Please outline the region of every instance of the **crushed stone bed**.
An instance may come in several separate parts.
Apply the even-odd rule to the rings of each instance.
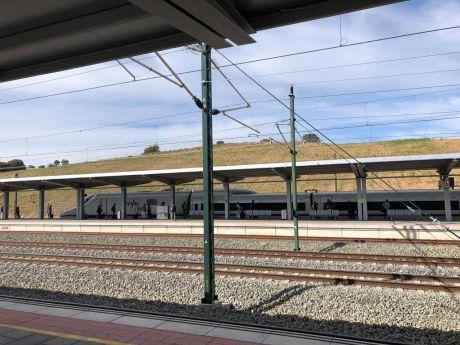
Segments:
[[[211,319],[226,320],[332,333],[363,337],[407,342],[418,345],[435,344],[452,345],[460,343],[460,297],[452,294],[337,285],[305,284],[295,282],[223,277],[216,278],[217,292],[221,301],[234,304],[235,310],[223,310],[198,307],[198,302],[201,298],[203,277],[199,274],[184,274],[75,267],[50,266],[16,263],[0,263],[0,294],[60,300],[71,302],[137,309],[171,314],[188,315]]]
[[[410,265],[397,265],[349,262],[320,261],[316,260],[287,259],[278,259],[242,257],[222,257],[216,256],[216,263],[227,264],[270,266],[290,267],[301,268],[339,270],[346,270],[370,272],[378,272],[419,275],[460,277],[460,268],[440,267],[429,267],[422,264],[414,266]],[[203,260],[202,255],[192,255],[153,253],[141,253],[119,252],[92,250],[70,249],[44,248],[26,248],[4,247],[0,247],[0,253],[23,254],[52,255],[94,257],[129,259],[156,260],[175,261],[202,262]]]
[[[460,258],[460,246],[446,245],[394,244],[396,243],[360,243],[330,242],[311,242],[301,241],[301,251],[316,252],[370,254],[442,257]],[[96,244],[121,245],[146,245],[180,247],[202,247],[202,239],[198,238],[189,238],[130,236],[116,236],[102,235],[98,236],[90,235],[72,235],[26,234],[5,234],[0,234],[0,241],[20,241],[43,242],[79,243]],[[282,250],[293,250],[293,242],[288,240],[222,239],[218,238],[215,242],[216,247],[223,248]]]

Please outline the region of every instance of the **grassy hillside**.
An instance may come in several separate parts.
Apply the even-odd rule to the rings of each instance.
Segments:
[[[201,159],[202,153],[200,148],[163,152],[145,156],[139,156],[113,159],[41,169],[29,169],[19,172],[19,177],[103,172],[196,167],[201,166]],[[427,154],[460,152],[460,139],[435,140],[431,139],[417,139],[371,143],[349,144],[343,145],[346,150],[357,157],[366,157]],[[214,155],[215,165],[251,164],[289,161],[290,157],[287,149],[279,145],[266,143],[242,143],[240,144],[225,144],[215,146]],[[321,144],[304,144],[298,143],[298,161],[307,160],[315,160],[334,159],[334,153],[329,145]],[[72,190],[58,190],[46,192],[46,203],[52,203],[56,214],[75,206],[76,193]],[[402,189],[419,188],[437,188],[437,179],[432,177],[416,177],[418,178],[388,179],[394,187]],[[272,182],[262,182],[262,179],[252,179],[243,184],[234,184],[232,188],[248,188],[263,192],[279,192],[284,191],[285,185],[281,180],[272,178]],[[18,192],[18,202],[23,217],[36,217],[38,205],[38,192]],[[310,176],[299,181],[299,192],[307,189],[334,190],[334,180],[317,181],[320,176]],[[338,182],[339,191],[354,190],[355,184],[354,179],[350,176],[338,176],[338,178],[349,178]],[[161,190],[166,187],[158,183],[128,189],[129,191],[148,190]],[[200,188],[199,180],[193,184],[178,186],[183,189]],[[415,176],[426,175],[426,172],[409,172],[405,176]],[[382,189],[370,180],[367,188],[372,189]],[[12,177],[14,172],[0,173],[0,178]],[[98,191],[118,191],[114,188],[105,188]],[[86,190],[89,195],[99,190]],[[333,175],[321,177],[331,179]],[[14,202],[11,198],[11,207]],[[381,174],[384,176],[393,174]]]

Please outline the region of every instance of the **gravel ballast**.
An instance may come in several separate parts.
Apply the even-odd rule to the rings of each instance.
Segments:
[[[125,308],[141,309],[164,313],[181,314],[216,319],[221,319],[291,328],[407,342],[419,345],[431,344],[456,345],[460,344],[460,305],[459,296],[446,293],[440,293],[398,290],[353,286],[302,284],[292,282],[223,277],[216,278],[217,290],[221,301],[234,304],[235,310],[225,310],[202,308],[197,305],[201,297],[203,276],[199,275],[130,271],[124,271],[112,269],[78,268],[24,264],[20,263],[8,264],[1,263],[0,268],[1,294],[63,300],[70,302],[106,305]]]
[[[198,304],[202,296],[203,275],[60,266],[0,262],[0,294],[57,300],[78,303],[101,305],[220,320],[226,320],[335,334],[406,342],[419,345],[437,344],[444,345],[460,345],[460,294],[356,286],[330,285],[217,276],[216,280],[219,301],[233,304],[236,309],[228,310],[202,308]],[[361,271],[460,277],[460,268],[380,264],[350,262],[242,257],[217,257],[217,263]],[[302,251],[318,252],[396,255],[460,258],[459,246],[382,243],[304,242],[300,243]],[[202,247],[202,238],[88,235],[11,234],[2,233],[0,241],[12,241],[155,246],[180,247]],[[116,252],[100,250],[52,248],[27,248],[0,246],[1,253],[65,255],[116,258],[202,262],[202,255]],[[292,240],[216,239],[216,246],[222,248],[282,250],[292,250]]]
[[[460,249],[458,245],[428,245],[404,243],[405,244],[387,243],[373,243],[315,242],[311,242],[301,241],[301,251],[317,252],[342,253],[397,255],[441,257],[445,257],[460,258]],[[54,242],[71,243],[121,245],[146,245],[180,247],[202,247],[202,239],[198,238],[165,237],[143,236],[139,236],[77,235],[23,234],[0,234],[0,241],[6,241]],[[225,239],[216,238],[215,243],[216,247],[221,248],[259,249],[280,250],[293,250],[293,241],[284,240]]]
[[[346,270],[370,272],[378,272],[419,275],[441,276],[460,277],[460,268],[440,267],[431,267],[423,265],[395,265],[352,262],[327,261],[292,259],[277,259],[242,257],[224,257],[216,256],[216,263],[227,264],[270,266],[337,270]],[[0,253],[49,255],[72,256],[113,258],[152,260],[203,262],[202,256],[198,255],[166,254],[162,253],[141,253],[119,252],[92,250],[70,249],[44,248],[32,248],[0,247]]]

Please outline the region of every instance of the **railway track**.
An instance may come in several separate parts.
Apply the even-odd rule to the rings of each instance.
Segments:
[[[390,273],[356,271],[340,270],[327,270],[300,268],[281,266],[263,266],[231,264],[215,264],[216,275],[276,280],[283,280],[309,282],[328,284],[357,285],[381,287],[450,292],[455,293],[460,293],[460,277],[447,277]],[[64,255],[22,254],[0,253],[0,262],[10,262],[47,265],[90,267],[114,269],[198,274],[203,272],[201,262],[131,259],[73,256]]]
[[[352,262],[409,265],[423,265],[433,267],[460,267],[460,258],[433,257],[413,256],[404,256],[369,254],[330,253],[310,252],[277,251],[271,250],[231,249],[217,248],[214,255],[221,256],[234,256],[264,258],[291,259]],[[74,249],[138,253],[153,253],[190,255],[202,255],[202,249],[197,247],[176,247],[154,246],[113,245],[93,244],[60,243],[30,242],[20,242],[0,241],[0,247],[39,248]]]
[[[449,245],[460,246],[460,241],[454,240],[414,239],[373,238],[337,237],[320,237],[316,236],[312,237],[306,237],[302,236],[298,238],[302,241],[318,242],[361,243],[377,243],[400,244],[438,245]],[[197,238],[201,239],[203,235],[197,234],[182,234],[160,233],[119,233],[83,232],[35,231],[26,231],[22,230],[18,231],[2,230],[1,234],[37,234],[41,235],[45,234],[49,236],[104,236],[127,237],[164,237],[187,238]],[[248,239],[265,240],[282,240],[284,241],[293,240],[292,236],[251,235],[217,234],[214,238],[231,239]]]

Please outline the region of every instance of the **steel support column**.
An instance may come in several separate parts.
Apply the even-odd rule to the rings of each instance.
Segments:
[[[176,204],[176,186],[175,181],[170,184],[170,203],[172,204]]]
[[[127,187],[125,186],[121,186],[121,204],[120,209],[121,217],[119,217],[123,220],[127,219]]]
[[[361,178],[359,177],[356,178],[357,194],[357,206],[358,216],[358,220],[363,220],[362,200],[362,189]]]
[[[9,209],[10,193],[7,191],[6,190],[3,194],[3,215],[2,219],[5,220],[7,220],[9,217]]]
[[[19,215],[17,215],[17,212],[16,212],[18,204],[18,192],[16,191],[14,192],[13,209],[13,214],[15,219],[17,219]],[[17,173],[16,176],[17,178]]]
[[[296,159],[296,135],[294,103],[294,99],[295,99],[293,86],[291,84],[289,98],[290,96],[290,117],[291,139],[291,146],[290,150],[292,167],[291,168],[291,174],[292,208],[292,214],[294,229],[294,251],[300,251],[298,228],[297,189]]]
[[[84,188],[78,188],[76,189],[77,193],[77,209],[76,218],[77,220],[81,220],[84,219],[85,210],[84,209]]]
[[[229,219],[230,209],[230,185],[229,180],[228,178],[224,178],[223,186],[224,188],[224,197],[225,215],[225,219],[227,220]]]
[[[361,180],[361,186],[362,210],[362,216],[363,220],[367,221],[368,219],[368,214],[367,195],[367,179],[366,177],[362,177]]]
[[[76,190],[76,219],[79,220],[80,218],[80,208],[81,204],[80,199],[80,190],[78,187]]]
[[[445,214],[445,220],[449,222],[453,221],[452,220],[451,200],[449,184],[448,183],[448,176],[440,176],[443,193],[444,198]]]
[[[214,251],[214,232],[213,197],[213,158],[212,135],[212,93],[211,74],[212,70],[211,59],[211,47],[202,42],[201,65],[202,95],[203,110],[202,111],[202,134],[203,156],[203,213],[204,235],[204,296],[201,303],[208,304],[213,304],[217,297],[215,293]]]
[[[288,220],[292,220],[292,198],[291,183],[292,185],[291,177],[289,177],[285,179],[286,185],[286,195],[287,213],[287,218]]]
[[[41,189],[40,191],[39,189],[39,201],[38,208],[39,206],[38,213],[39,219],[44,219],[45,217],[45,190]]]

